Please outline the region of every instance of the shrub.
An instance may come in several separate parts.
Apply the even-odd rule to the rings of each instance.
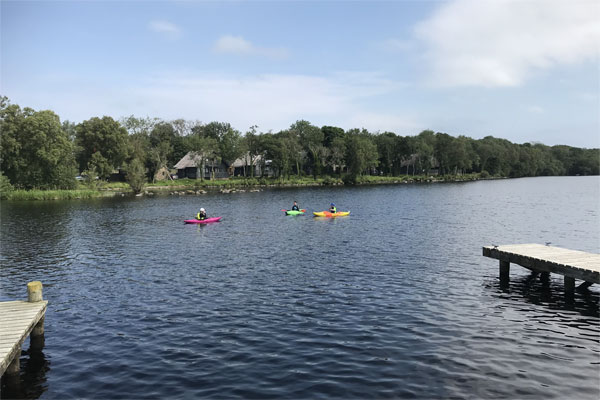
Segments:
[[[10,193],[14,191],[14,187],[10,183],[9,179],[0,172],[0,198],[5,199],[9,196]]]
[[[352,175],[348,174],[350,175],[345,175],[342,179],[342,180],[345,185],[356,185],[357,183],[357,177],[356,175]]]
[[[146,179],[145,168],[142,162],[137,159],[133,159],[130,163],[126,164],[126,178],[127,182],[135,194],[142,192],[146,183]]]

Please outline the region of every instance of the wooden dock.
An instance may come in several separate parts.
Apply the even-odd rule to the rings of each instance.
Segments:
[[[18,374],[20,370],[20,358],[22,345],[26,338],[31,335],[30,349],[37,350],[42,350],[44,343],[44,321],[46,308],[48,302],[42,299],[42,284],[38,281],[28,283],[28,301],[14,301],[0,302],[0,376],[5,374],[10,375]]]
[[[513,245],[491,246],[483,246],[483,256],[500,260],[500,282],[508,282],[510,267],[510,263],[514,263],[538,273],[547,274],[552,273],[564,275],[565,291],[568,295],[574,291],[576,279],[584,281],[579,287],[588,287],[595,283],[600,283],[600,254],[590,253],[537,244],[517,244]]]

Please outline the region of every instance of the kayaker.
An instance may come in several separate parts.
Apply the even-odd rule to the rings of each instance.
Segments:
[[[204,208],[201,208],[199,213],[197,213],[197,219],[200,220],[204,220],[208,217],[207,216],[206,212]]]
[[[293,206],[291,210],[294,211],[299,211],[299,208],[297,204],[297,200],[296,202],[295,200]]]
[[[331,203],[329,210],[330,213],[336,213],[336,208],[334,203]]]

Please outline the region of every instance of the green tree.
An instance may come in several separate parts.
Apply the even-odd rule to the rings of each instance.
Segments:
[[[406,169],[404,172],[407,176],[409,173],[409,166],[413,166],[413,174],[414,172],[414,163],[412,163],[413,159],[412,155],[414,154],[414,147],[415,137],[409,137],[397,136],[394,147],[394,174],[401,175],[403,171],[402,169],[404,165]]]
[[[11,105],[6,97],[1,98],[2,107],[0,111],[0,164],[2,173],[12,182],[16,185],[20,171],[27,167],[25,158],[21,155],[22,146],[22,132],[21,128],[24,124],[24,120],[34,112],[32,109],[27,108],[23,110],[17,105]]]
[[[424,130],[415,139],[414,143],[415,159],[413,166],[413,175],[415,171],[415,163],[419,174],[427,174],[433,165],[433,161],[436,141],[433,131],[429,130]]]
[[[572,165],[569,173],[572,175],[598,175],[600,167],[600,149],[591,149],[571,148],[570,153],[571,153]]]
[[[290,136],[288,132],[284,131],[275,135],[269,134],[262,135],[262,141],[265,151],[266,156],[272,161],[272,167],[279,172],[276,174],[284,178],[288,178],[292,169],[292,165],[296,162],[295,155],[297,155],[299,146],[296,138]]]
[[[250,173],[251,177],[254,177],[255,171],[255,163],[259,155],[264,155],[265,151],[264,145],[261,136],[256,134],[258,126],[254,125],[245,133],[244,142],[244,147],[248,153],[250,164]],[[246,175],[246,168],[244,168],[244,175]]]
[[[173,150],[170,158],[171,162],[170,166],[175,164],[186,155],[188,151],[187,144],[187,137],[193,133],[201,131],[202,124],[200,121],[194,120],[177,119],[170,122],[175,132],[175,136],[172,138],[171,143]]]
[[[109,177],[114,169],[114,168],[107,158],[104,157],[100,151],[93,153],[90,159],[87,164],[87,173],[91,179],[95,179],[97,177],[100,179],[105,179]],[[96,174],[96,176],[93,175]]]
[[[179,159],[175,159],[173,156],[173,144],[176,139],[176,132],[171,124],[167,122],[159,122],[154,127],[149,134],[150,146],[154,151],[155,154],[160,154],[160,160],[161,162],[158,168],[166,167],[168,165],[175,165]]]
[[[229,130],[233,129],[229,123],[213,121],[205,125],[196,127],[196,133],[200,133],[202,136],[212,138],[218,143],[220,142],[222,138]]]
[[[476,161],[476,155],[473,151],[469,139],[464,136],[460,136],[457,138],[453,138],[448,144],[447,148],[445,149],[446,157],[446,162],[447,172],[455,175],[459,173],[463,173],[467,170],[471,169],[474,161]]]
[[[342,128],[330,126],[322,126],[321,130],[324,136],[324,145],[330,149],[335,139],[340,138],[345,139],[345,132]]]
[[[439,169],[441,174],[443,175],[447,174],[450,166],[450,157],[449,150],[453,143],[455,139],[451,136],[445,133],[439,132],[435,134],[434,145],[434,152],[433,154],[437,161],[439,165]]]
[[[94,117],[77,125],[76,130],[77,143],[81,151],[77,157],[79,164],[80,170],[88,169],[88,164],[93,161],[96,166],[103,166],[98,171],[100,178],[105,179],[109,177],[112,170],[117,169],[124,163],[129,151],[128,133],[126,129],[110,117],[105,116],[101,118]],[[96,153],[100,153],[93,158]]]
[[[289,132],[292,137],[296,137],[300,142],[305,153],[308,155],[309,167],[314,177],[315,177],[321,173],[322,164],[320,155],[323,151],[322,149],[324,137],[323,131],[317,127],[304,120],[299,120],[290,126]],[[298,161],[303,159],[303,157],[297,157]],[[297,169],[300,169],[301,165],[297,165]]]
[[[10,105],[6,100],[4,108],[0,108],[1,156],[2,154],[1,169],[2,173],[17,187],[28,189],[36,188],[41,189],[67,189],[74,188],[76,184],[75,177],[77,173],[73,155],[73,145],[55,113],[49,110],[37,112],[29,108],[22,110],[16,105]]]
[[[350,134],[347,144],[347,150],[346,159],[351,177],[356,177],[362,175],[366,169],[377,166],[379,162],[379,156],[376,145],[372,141],[370,138],[364,135],[356,134]]]
[[[129,185],[135,194],[139,193],[143,191],[146,183],[146,172],[144,167],[144,163],[140,160],[135,158],[129,162],[125,164],[126,180]]]
[[[58,189],[72,189],[76,186],[75,178],[77,171],[73,151],[73,145],[67,134],[63,129],[58,116],[53,111],[37,111],[24,120],[21,133],[23,142],[21,154],[27,166],[19,175],[20,183],[27,188]]]
[[[218,145],[217,140],[212,137],[205,137],[198,133],[187,136],[188,148],[191,151],[193,156],[196,161],[196,167],[200,169],[200,177],[203,182],[204,179],[204,173],[206,166],[206,162],[209,160],[213,161],[218,159]]]
[[[147,154],[147,158],[148,172],[154,183],[156,173],[162,168],[168,168],[169,156],[172,152],[172,147],[169,142],[159,142],[155,147],[150,147]]]
[[[14,188],[7,177],[3,175],[1,171],[0,172],[0,199],[4,199],[8,197],[6,196],[15,189]]]
[[[224,132],[219,143],[219,147],[220,155],[223,161],[230,165],[237,159],[243,155],[244,148],[241,133],[238,131],[231,128]]]
[[[329,148],[330,152],[329,164],[331,167],[333,172],[337,171],[341,177],[346,151],[346,141],[345,137],[340,136],[335,138],[334,138]]]
[[[136,158],[141,161],[142,160],[148,161],[149,154],[151,150],[150,141],[148,135],[141,133],[136,133],[128,135],[128,159],[132,159]]]
[[[135,117],[134,115],[130,115],[130,116],[119,119],[120,125],[124,127],[128,131],[129,135],[140,135],[149,136],[150,133],[157,124],[161,122],[160,119],[147,117],[143,118]]]
[[[385,133],[375,136],[374,140],[376,144],[379,156],[379,164],[388,176],[392,176],[394,165],[396,159],[395,154],[396,135],[391,132],[385,132]]]

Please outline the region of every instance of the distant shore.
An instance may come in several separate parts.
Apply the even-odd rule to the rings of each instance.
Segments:
[[[275,188],[333,186],[341,186],[348,185],[352,186],[392,184],[463,182],[490,179],[502,179],[506,177],[483,177],[479,174],[433,176],[421,175],[407,175],[396,177],[374,176],[361,176],[353,180],[334,177],[315,178],[311,177],[291,177],[287,179],[275,178],[235,178],[219,180],[200,180],[186,179],[166,181],[147,184],[142,192],[136,196],[150,196],[159,194],[176,195],[199,195],[214,192],[226,193],[259,191],[265,188]],[[1,199],[6,200],[20,201],[37,200],[60,200],[111,197],[118,196],[135,196],[128,184],[121,182],[94,183],[95,187],[91,187],[81,184],[79,189],[69,190],[15,190],[1,193]]]

